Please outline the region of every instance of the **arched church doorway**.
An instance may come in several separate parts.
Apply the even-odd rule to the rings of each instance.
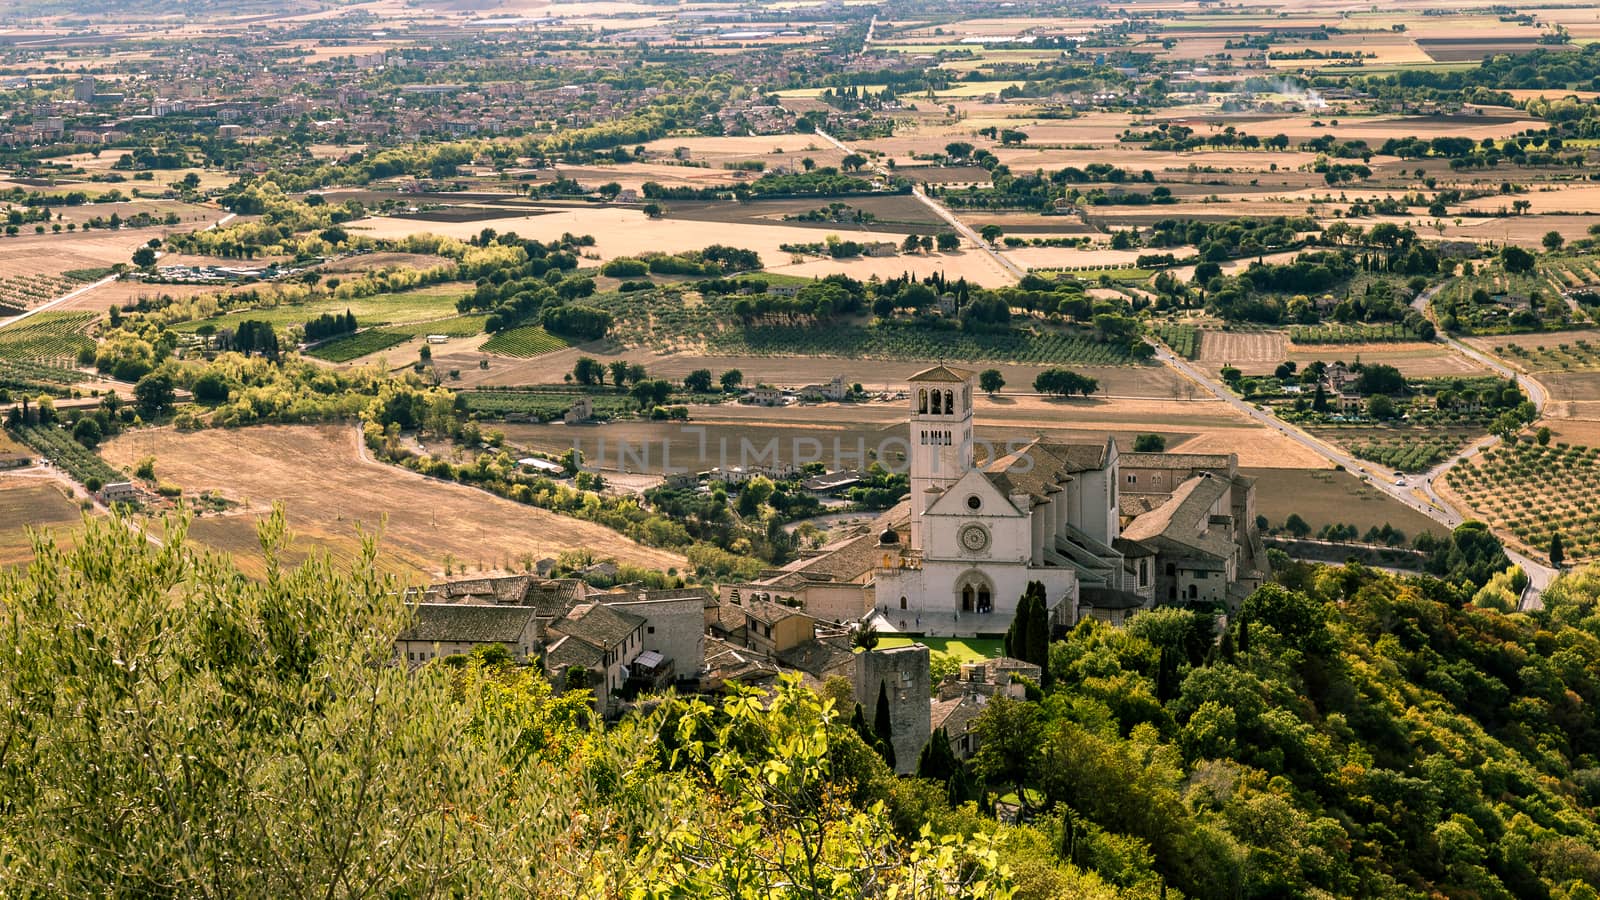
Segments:
[[[979,573],[971,572],[962,576],[958,583],[957,590],[961,612],[985,614],[993,611],[993,589],[987,579]]]

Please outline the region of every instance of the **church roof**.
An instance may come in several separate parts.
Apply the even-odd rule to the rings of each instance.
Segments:
[[[1108,452],[1111,444],[1109,440],[1103,443],[1088,444],[1044,443],[1043,446],[1065,462],[1068,472],[1072,473],[1101,470],[1108,464]]]
[[[1231,490],[1231,481],[1204,473],[1188,479],[1174,491],[1167,501],[1155,509],[1136,518],[1122,530],[1122,537],[1139,542],[1162,538],[1214,557],[1225,558],[1233,554],[1234,544],[1224,528],[1209,528],[1209,510]]]
[[[1126,469],[1212,469],[1232,473],[1237,468],[1237,454],[1176,453],[1156,452],[1127,452],[1119,455],[1120,466]]]
[[[1007,494],[1022,492],[1038,498],[1043,498],[1061,489],[1057,486],[1077,473],[1102,470],[1107,463],[1108,444],[1076,444],[1052,443],[1037,440],[991,462],[984,467],[985,474],[998,489]]]
[[[968,370],[945,366],[941,364],[912,375],[908,380],[914,383],[921,382],[964,383],[974,377],[974,373]]]

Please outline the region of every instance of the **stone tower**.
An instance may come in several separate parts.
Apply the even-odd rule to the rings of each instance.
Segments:
[[[855,700],[862,705],[868,725],[872,726],[880,689],[886,691],[890,713],[891,735],[897,774],[911,774],[915,769],[918,758],[931,733],[931,693],[930,652],[926,646],[919,643],[885,650],[864,650],[856,652],[853,684]]]

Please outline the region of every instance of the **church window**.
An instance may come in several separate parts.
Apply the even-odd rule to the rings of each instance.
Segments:
[[[1137,474],[1129,474],[1127,477],[1127,483],[1132,484],[1137,484]]]
[[[932,415],[937,415],[941,414],[941,393],[936,389],[932,394],[932,401],[930,409]]]
[[[974,494],[969,496],[966,501],[968,508],[973,510],[977,510],[981,508],[982,502],[981,498],[977,495]]]
[[[926,389],[922,389],[919,393],[919,413],[924,414],[928,413],[928,393]]]
[[[953,400],[953,391],[947,390],[944,393],[946,413],[952,413],[956,412]]]

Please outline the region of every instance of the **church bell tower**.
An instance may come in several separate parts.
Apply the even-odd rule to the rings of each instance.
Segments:
[[[920,550],[924,547],[923,513],[941,492],[957,481],[973,464],[972,416],[975,375],[970,371],[940,365],[915,374],[909,379],[910,391],[909,471],[911,514],[910,547]]]

